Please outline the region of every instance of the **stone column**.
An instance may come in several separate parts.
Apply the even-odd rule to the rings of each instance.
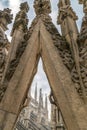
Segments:
[[[11,45],[8,56],[8,58],[4,73],[1,84],[2,84],[1,88],[2,90],[4,86],[4,92],[5,92],[7,88],[9,82],[12,77],[19,62],[21,56],[27,43],[26,42],[28,41],[25,41],[24,36],[27,33],[28,29],[27,27],[28,23],[27,15],[26,13],[28,12],[29,8],[27,3],[25,2],[20,5],[20,10],[16,16],[15,21],[13,25],[13,28],[11,34],[12,38]],[[4,94],[3,92],[2,96],[3,98]]]
[[[6,35],[5,32],[8,28],[7,29],[7,25],[11,23],[12,21],[13,14],[12,16],[11,11],[11,10],[7,8],[2,11],[0,11],[0,101],[3,95],[4,88],[1,86],[1,82],[3,77],[6,65],[8,55],[7,57],[8,54],[9,48],[10,45]]]
[[[78,93],[83,100],[86,105],[87,101],[87,95],[85,90],[85,86],[82,78],[82,74],[81,70],[80,61],[79,46],[77,42],[78,31],[76,23],[76,21],[78,18],[70,5],[70,2],[67,1],[66,3],[66,0],[60,0],[58,6],[59,9],[58,24],[62,25],[61,26],[62,35],[63,35],[68,43],[67,42],[68,49],[66,50],[70,50],[71,55],[74,62],[73,66],[75,66],[69,71],[71,72],[72,80],[73,80],[75,84],[75,88],[76,88]]]

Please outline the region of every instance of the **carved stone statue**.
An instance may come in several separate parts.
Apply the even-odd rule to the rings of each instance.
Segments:
[[[28,2],[25,2],[20,5],[20,10],[16,16],[13,27],[11,35],[13,35],[15,29],[22,28],[23,31],[25,32],[27,28],[28,22],[27,14],[26,13],[28,12],[29,8],[28,4],[26,3]]]
[[[13,15],[11,14],[11,10],[8,8],[7,8],[2,11],[0,11],[0,25],[4,30],[5,32],[7,29],[7,25],[11,23],[12,21]]]
[[[51,13],[51,5],[50,0],[35,0],[34,2],[34,6],[36,14],[38,15],[42,14],[46,14],[47,12],[47,14]]]
[[[13,15],[11,14],[11,10],[8,8],[7,8],[2,11],[0,11],[0,84],[1,84],[2,77],[4,72],[5,67],[7,58],[9,47],[10,45],[6,35],[5,36],[5,32],[7,29],[7,25],[11,23],[12,21]],[[0,85],[0,101],[1,99],[1,98],[3,95],[4,87],[3,89]]]
[[[27,41],[24,40],[24,36],[27,32],[28,30],[27,26],[28,24],[28,20],[26,12],[27,13],[29,9],[28,3],[27,5],[27,2],[25,2],[20,5],[20,10],[16,16],[13,26],[12,33],[11,31],[11,36],[15,37],[14,39],[13,37],[11,44],[11,48],[9,49],[13,49],[14,47],[14,50],[12,51],[10,50],[9,56],[11,52],[11,56],[9,57],[8,58],[5,70],[7,67],[8,69],[9,70],[5,71],[5,75],[4,73],[5,76],[3,76],[2,84],[0,90],[0,96],[1,94],[0,99],[1,100],[3,96],[5,91],[6,91],[8,84],[8,83],[13,75],[18,64],[21,56],[26,46],[27,42]],[[9,61],[9,65],[8,63]],[[4,81],[6,82],[3,82]]]

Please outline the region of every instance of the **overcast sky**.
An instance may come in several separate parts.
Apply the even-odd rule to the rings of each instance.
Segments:
[[[19,6],[21,2],[27,1],[29,3],[30,9],[28,14],[29,22],[29,27],[32,21],[35,16],[34,10],[33,7],[33,1],[35,0],[0,0],[0,8],[1,10],[6,7],[8,7],[12,9],[12,12],[14,16],[14,19],[16,14],[19,10]],[[38,86],[38,88],[42,88],[43,90],[44,96],[46,92],[48,96],[50,92],[50,91],[48,82],[45,74],[42,67],[42,63],[40,59],[39,65],[38,72],[34,78],[34,82],[32,84],[32,90],[31,88],[32,92],[32,96],[33,95],[35,87],[36,82]],[[71,3],[74,10],[77,14],[79,18],[79,21],[78,19],[77,24],[80,31],[80,29],[83,15],[82,9],[83,11],[82,7],[83,6],[78,4],[78,0],[71,0]],[[57,5],[59,0],[51,0],[52,7],[52,11],[51,16],[53,20],[54,25],[55,24],[59,31],[60,31],[59,27],[56,23],[57,19],[58,11]],[[10,33],[12,26],[12,24],[10,24],[9,26],[9,30],[5,33],[8,35],[9,40],[11,40]]]

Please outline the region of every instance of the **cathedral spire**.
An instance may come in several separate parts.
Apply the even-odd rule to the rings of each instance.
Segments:
[[[48,104],[47,99],[47,95],[45,95],[45,110],[48,110]]]
[[[47,14],[51,13],[51,5],[50,0],[35,0],[34,2],[34,6],[36,14],[37,15],[43,14]]]
[[[36,102],[37,100],[37,84],[36,82],[35,91],[35,95],[34,96]]]
[[[39,108],[43,108],[43,100],[42,89],[40,89],[39,96]]]

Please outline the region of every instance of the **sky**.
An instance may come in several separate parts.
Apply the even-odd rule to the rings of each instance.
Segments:
[[[35,16],[34,7],[33,9],[33,4],[34,0],[0,0],[0,9],[2,10],[4,8],[10,7],[8,8],[12,9],[12,12],[14,17],[14,19],[16,14],[19,10],[19,6],[21,2],[23,2],[27,1],[29,3],[30,9],[28,14],[29,22],[29,27],[32,21]],[[43,70],[43,67],[41,59],[40,60],[38,67],[38,70],[36,76],[35,76],[33,81],[32,83],[31,90],[32,96],[34,96],[34,92],[36,83],[37,83],[38,89],[42,88],[43,94],[43,95],[47,94],[49,97],[50,91],[50,89],[48,81],[45,74]],[[76,13],[79,18],[77,22],[78,28],[80,32],[81,25],[83,14],[83,6],[79,4],[78,0],[71,0],[71,4],[73,8],[73,9]],[[58,13],[58,9],[57,5],[59,0],[51,0],[52,12],[50,15],[51,15],[53,23],[54,23],[57,28],[58,28],[59,32],[61,32],[60,30],[60,26],[56,24]],[[7,35],[9,40],[11,40],[10,33],[12,28],[12,24],[14,23],[11,24],[8,26],[9,30],[7,31],[6,32]]]

